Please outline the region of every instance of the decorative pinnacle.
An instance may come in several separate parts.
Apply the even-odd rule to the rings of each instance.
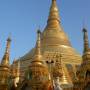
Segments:
[[[35,50],[35,54],[32,62],[37,62],[38,63],[42,62],[41,59],[42,55],[41,54],[41,44],[40,46],[41,43],[40,42],[41,38],[40,40],[41,34],[40,30],[38,30],[37,33],[37,40]]]
[[[39,55],[40,53],[40,35],[41,33],[39,29],[37,32],[37,37],[36,48],[35,53]]]
[[[9,36],[7,40],[9,42],[11,42],[11,38]]]
[[[9,63],[9,56],[10,48],[10,44],[11,40],[10,37],[8,37],[6,47],[5,53],[2,59],[1,64],[2,65],[7,65],[8,67]]]
[[[10,46],[11,38],[9,37],[8,36],[6,48],[6,53],[9,53]]]
[[[57,0],[52,0],[52,2],[55,1]]]
[[[84,38],[83,36],[84,42],[84,54],[87,50],[88,52],[89,47],[88,36],[86,28],[83,28]]]
[[[83,28],[83,31],[84,33],[87,32],[86,28]]]
[[[56,28],[59,27],[60,20],[58,8],[56,2],[56,0],[52,0],[52,4],[51,5],[48,19],[47,23],[48,27],[52,27]]]

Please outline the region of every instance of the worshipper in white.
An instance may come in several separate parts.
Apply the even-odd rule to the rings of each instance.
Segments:
[[[58,76],[54,81],[54,90],[63,90],[60,85],[59,78]]]

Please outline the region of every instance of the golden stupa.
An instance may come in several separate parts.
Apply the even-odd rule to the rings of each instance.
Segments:
[[[9,61],[9,57],[10,51],[9,52],[10,48],[10,43],[11,41],[10,36],[7,40],[7,43],[5,53],[0,64],[0,90],[8,90],[9,89],[8,85],[11,83],[9,83],[10,71],[10,66],[8,65],[10,65]]]
[[[52,3],[50,9],[49,16],[47,22],[47,24],[43,32],[41,32],[41,49],[43,60],[47,62],[48,61],[54,60],[52,61],[55,63],[58,55],[58,59],[60,59],[60,55],[62,55],[62,61],[61,59],[63,69],[64,75],[61,82],[59,83],[62,83],[62,88],[64,84],[65,83],[67,87],[72,86],[72,82],[75,80],[74,75],[75,77],[75,73],[79,64],[80,64],[82,59],[79,53],[77,53],[75,49],[72,47],[70,42],[68,38],[61,25],[60,17],[59,16],[59,12],[57,7],[56,0],[52,0]],[[22,79],[23,79],[25,72],[31,61],[32,61],[35,49],[34,48],[31,50],[25,55],[19,59],[21,64],[20,67],[21,67],[20,70]],[[18,63],[18,60],[17,61]],[[63,80],[64,79],[66,80]]]
[[[38,35],[36,44],[35,51],[33,59],[28,68],[25,75],[25,80],[22,85],[21,83],[19,89],[19,90],[23,90],[21,89],[25,88],[25,90],[29,89],[30,90],[49,90],[51,82],[50,83],[49,74],[48,67],[47,67],[42,59],[41,50],[40,51],[41,47],[40,43],[41,45],[40,40],[40,32],[39,29],[37,33]],[[24,85],[27,84],[27,86]]]
[[[6,50],[3,58],[0,65],[0,90],[89,90],[90,88],[90,50],[89,45],[87,32],[86,28],[83,29],[84,35],[84,39],[83,37],[84,43],[84,47],[83,56],[82,56],[78,53],[76,51],[72,46],[68,38],[61,25],[61,19],[60,21],[59,11],[56,2],[56,0],[52,0],[52,4],[51,5],[49,14],[46,27],[44,28],[43,32],[38,31],[37,33],[37,37],[36,46],[31,49],[28,53],[16,60],[10,65],[9,62],[9,55],[10,43],[11,39],[9,38],[8,37],[7,43]]]
[[[82,59],[83,59],[81,64],[79,68],[76,73],[77,77],[77,79],[74,83],[74,90],[90,90],[90,51],[88,38],[87,29],[85,28],[83,28],[84,36],[83,40],[84,38],[84,47]]]

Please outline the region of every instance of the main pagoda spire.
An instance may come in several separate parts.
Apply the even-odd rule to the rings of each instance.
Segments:
[[[51,5],[48,19],[47,24],[52,27],[55,27],[53,26],[58,27],[58,25],[60,22],[60,20],[58,8],[56,2],[56,0],[52,0],[52,4]]]
[[[42,47],[45,48],[46,46],[46,49],[49,45],[51,47],[52,46],[58,46],[62,45],[69,46],[71,47],[70,40],[69,42],[68,38],[63,29],[60,22],[61,22],[60,19],[59,12],[56,2],[56,0],[52,0],[52,2],[50,8],[49,14],[46,27],[45,26],[44,32],[43,30],[41,37],[42,35],[42,40],[41,38],[42,42],[41,40],[42,44]]]

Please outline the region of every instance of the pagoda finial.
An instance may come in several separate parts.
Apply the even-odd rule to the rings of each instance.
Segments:
[[[2,65],[7,65],[8,67],[9,63],[9,59],[10,47],[11,38],[9,37],[8,36],[6,47],[5,53],[2,59],[1,64]]]
[[[37,38],[35,50],[35,53],[33,62],[37,62],[40,61],[41,63],[41,46],[40,43],[41,45],[40,41],[41,37],[40,39],[41,35],[41,34],[40,30],[37,30]]]
[[[58,25],[60,22],[60,20],[58,8],[56,2],[56,0],[52,0],[52,4],[51,5],[48,19],[47,24],[50,26],[52,26],[58,27]],[[55,26],[55,25],[56,25],[57,26]]]
[[[10,51],[10,46],[11,38],[9,37],[8,36],[6,48],[6,53],[10,53],[10,52],[9,49]]]
[[[55,1],[57,0],[52,0],[52,2]]]
[[[40,55],[40,35],[41,33],[39,29],[37,32],[37,37],[36,48],[35,53],[36,55]]]
[[[84,38],[83,36],[84,42],[84,54],[87,50],[88,52],[89,47],[89,43],[88,38],[87,29],[85,28],[83,28]]]
[[[52,0],[52,4],[57,2],[56,1],[56,0]]]

